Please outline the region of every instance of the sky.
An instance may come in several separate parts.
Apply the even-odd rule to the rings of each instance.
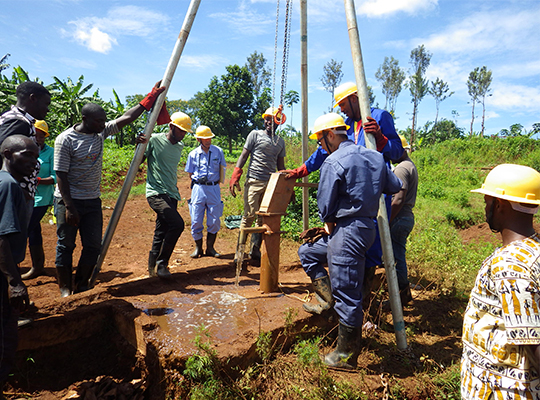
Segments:
[[[468,133],[470,129],[472,106],[466,83],[470,72],[485,65],[492,73],[491,95],[486,100],[486,134],[491,135],[518,122],[529,131],[540,118],[540,0],[356,0],[355,4],[366,78],[381,108],[385,108],[385,97],[374,75],[386,57],[394,57],[409,76],[411,50],[422,44],[433,55],[425,76],[430,80],[443,79],[454,94],[440,104],[439,117],[453,120]],[[164,74],[189,6],[190,0],[46,0],[0,0],[0,57],[9,53],[8,63],[13,67],[20,65],[30,74],[31,79],[38,77],[46,84],[53,83],[53,75],[63,80],[70,76],[75,82],[82,74],[86,84],[92,83],[104,100],[113,99],[113,87],[122,99],[129,95],[147,93]],[[189,100],[196,92],[206,90],[212,77],[226,74],[225,67],[232,64],[245,65],[248,56],[257,50],[268,60],[267,66],[272,70],[276,53],[275,104],[280,104],[285,0],[279,1],[280,15],[276,17],[278,0],[202,0],[168,93],[168,98]],[[329,110],[332,95],[322,86],[323,66],[332,59],[342,63],[344,75],[342,82],[355,81],[343,0],[307,0],[308,16],[308,122],[311,129],[316,118]],[[293,0],[292,21],[286,91],[295,90],[301,93],[300,58],[300,0]],[[405,87],[398,98],[395,114],[396,129],[401,130],[411,126],[412,108],[410,91]],[[419,103],[418,125],[435,120],[435,99],[428,95]],[[298,102],[292,111],[286,107],[289,120],[298,130],[301,126],[301,108]],[[482,106],[476,105],[474,131],[481,131]],[[277,19],[278,23],[278,47],[274,46]],[[3,73],[11,75],[11,67]]]

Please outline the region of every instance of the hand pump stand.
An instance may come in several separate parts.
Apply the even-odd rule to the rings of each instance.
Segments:
[[[101,251],[89,282],[89,287],[93,287],[107,252],[131,188],[136,176],[139,166],[143,160],[146,144],[139,144],[136,148],[135,153],[114,209],[102,240]],[[168,87],[158,98],[155,103],[144,130],[145,137],[149,138],[152,134],[158,116],[166,97],[167,92],[178,64],[181,55],[189,34],[201,0],[192,0],[184,20],[182,28],[177,40],[163,78],[160,85]]]
[[[402,306],[400,298],[391,239],[388,218],[384,196],[383,194],[380,199],[379,212],[377,218],[379,231],[383,253],[383,258],[387,277],[389,294],[397,345],[399,350],[407,350],[407,343]],[[367,123],[367,117],[371,116],[368,92],[360,44],[360,40],[358,32],[354,0],[344,0],[349,36],[357,86],[359,102],[363,123]],[[374,136],[365,134],[367,148],[372,149],[376,149],[376,145]]]

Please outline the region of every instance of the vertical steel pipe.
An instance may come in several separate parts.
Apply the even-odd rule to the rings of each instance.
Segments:
[[[308,134],[309,130],[308,123],[308,78],[307,55],[307,0],[300,0],[300,14],[301,36],[301,98],[302,120],[302,128],[301,132],[302,136],[302,159],[304,163],[309,156],[308,151]],[[303,226],[303,230],[309,229],[309,187],[302,187],[302,194]],[[308,177],[304,177],[302,182],[306,183],[309,181]]]
[[[398,284],[389,226],[388,216],[383,194],[380,199],[379,212],[377,218],[379,231],[383,253],[383,257],[387,279],[397,345],[398,349],[403,350],[407,349],[407,342],[403,317],[403,313]],[[361,115],[364,123],[367,122],[367,117],[371,115],[370,111],[369,94],[368,92],[357,24],[354,0],[344,0],[346,15],[348,29],[358,94]],[[371,135],[365,135],[367,148],[376,149],[375,138]]]
[[[155,103],[144,130],[144,135],[148,138],[151,136],[160,111],[166,97],[167,92],[175,72],[189,34],[201,0],[192,0],[190,4],[170,59],[163,78],[160,85],[168,87],[158,98]],[[143,159],[146,146],[146,144],[139,144],[136,148],[135,153],[114,209],[102,240],[101,251],[89,282],[89,287],[93,287],[96,279],[106,255],[116,228],[129,194],[129,192],[135,179],[138,169]]]

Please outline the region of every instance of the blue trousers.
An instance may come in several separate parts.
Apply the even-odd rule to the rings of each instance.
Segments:
[[[397,217],[392,222],[390,226],[391,236],[394,255],[399,288],[401,290],[405,288],[409,285],[408,276],[408,272],[406,260],[406,247],[407,239],[414,226],[414,217]]]
[[[219,184],[210,186],[206,185],[194,184],[191,193],[191,198],[189,202],[189,208],[191,219],[191,233],[194,240],[202,239],[204,224],[203,226],[205,212],[206,213],[207,223],[207,232],[213,234],[217,233],[220,229],[220,218],[223,213],[223,202],[221,201],[220,188]]]

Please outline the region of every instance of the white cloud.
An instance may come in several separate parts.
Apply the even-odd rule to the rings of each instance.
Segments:
[[[107,53],[111,50],[113,46],[118,44],[117,37],[124,35],[143,37],[148,37],[161,30],[162,25],[169,21],[169,17],[165,15],[142,7],[134,6],[121,6],[112,8],[107,12],[107,16],[102,18],[96,17],[87,17],[68,22],[75,27],[74,31],[69,33],[76,41],[85,46],[90,50],[102,53]],[[63,33],[68,33],[64,29]]]
[[[241,1],[237,10],[232,12],[219,12],[210,14],[211,18],[219,19],[221,23],[225,23],[232,27],[239,34],[252,36],[257,35],[267,35],[270,27],[275,26],[275,17],[271,18],[266,14],[258,12],[253,8],[250,7],[245,1]]]
[[[521,78],[536,76],[540,75],[540,59],[533,61],[522,63],[507,64],[500,66],[494,68],[494,75],[498,77]]]
[[[495,53],[502,52],[509,52],[508,56],[516,55],[520,52],[537,52],[540,39],[540,32],[537,25],[540,18],[540,8],[520,11],[510,10],[502,10],[474,13],[448,27],[440,32],[432,35],[425,39],[416,40],[415,42],[425,44],[426,48],[433,52],[454,53],[478,53],[483,55],[487,52]]]
[[[210,67],[220,66],[225,64],[229,61],[224,58],[219,56],[209,55],[202,55],[196,56],[186,55],[182,57],[180,63],[187,67],[200,69],[204,69]]]
[[[538,112],[540,101],[540,87],[529,87],[521,85],[504,84],[504,83],[494,87],[492,95],[485,100],[487,104],[504,109],[514,109],[522,111],[534,112]]]
[[[360,2],[360,4],[357,8],[357,13],[365,15],[369,17],[385,17],[399,12],[403,12],[407,14],[416,14],[434,9],[438,4],[438,0],[365,0]]]
[[[63,57],[58,60],[61,64],[70,66],[79,69],[95,69],[97,68],[97,64],[95,62],[86,60],[75,59],[67,57]]]

